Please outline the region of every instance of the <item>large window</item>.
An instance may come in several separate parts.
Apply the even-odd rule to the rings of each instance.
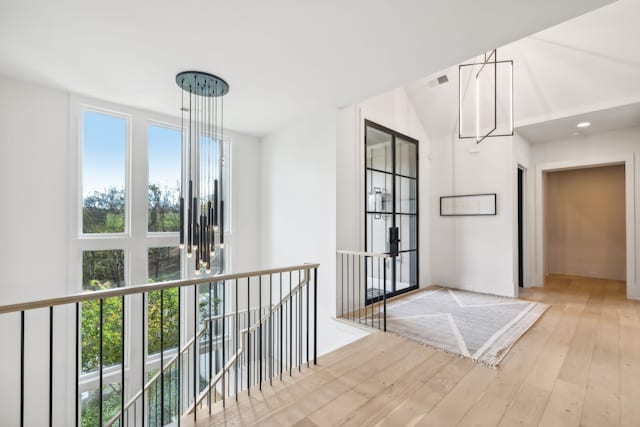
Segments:
[[[182,169],[182,135],[178,121],[172,118],[99,102],[93,102],[74,97],[71,105],[78,125],[71,128],[77,144],[72,163],[78,164],[76,186],[78,190],[74,211],[76,238],[70,242],[71,270],[77,273],[77,287],[71,291],[83,290],[89,292],[118,287],[181,279],[189,271],[178,247],[180,185]],[[81,303],[81,334],[80,383],[82,426],[90,426],[98,424],[100,401],[100,380],[99,367],[102,361],[102,394],[103,422],[119,411],[123,395],[126,402],[139,389],[142,375],[129,374],[126,384],[121,384],[121,369],[140,371],[141,350],[146,353],[145,377],[150,378],[160,369],[159,352],[163,349],[168,358],[179,348],[179,296],[176,289],[148,293],[146,301],[146,344],[144,350],[128,341],[141,338],[139,328],[134,330],[132,324],[141,311],[139,306],[127,303],[123,307],[122,298],[109,298],[99,302]],[[229,244],[231,228],[230,145],[226,140],[223,172],[225,211],[225,243]],[[148,392],[148,410],[150,423],[159,415],[155,388]],[[165,379],[165,387],[176,387],[177,372],[170,372]],[[201,318],[208,314],[208,304],[201,300]],[[164,419],[177,415],[177,408],[173,407]],[[123,341],[126,351],[122,352]],[[162,312],[162,332],[160,322]]]
[[[126,229],[126,187],[127,131],[128,123],[125,118],[93,111],[84,111],[82,117],[82,233],[124,233]]]

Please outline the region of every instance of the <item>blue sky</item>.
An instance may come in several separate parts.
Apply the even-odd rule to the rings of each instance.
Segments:
[[[94,112],[86,111],[83,116],[83,196],[112,187],[123,188],[125,183],[126,153],[126,119]],[[162,186],[179,186],[180,174],[181,139],[179,130],[149,125],[149,182],[158,183]]]

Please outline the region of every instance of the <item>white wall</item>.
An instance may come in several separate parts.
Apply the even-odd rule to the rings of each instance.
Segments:
[[[260,139],[236,132],[230,131],[228,133],[232,142],[232,182],[232,239],[231,252],[232,272],[241,272],[255,270],[259,264],[259,246],[256,242],[259,236],[259,208],[260,200],[258,184],[260,177]]]
[[[67,288],[67,215],[68,126],[69,94],[0,77],[0,198],[2,205],[0,212],[0,234],[2,241],[0,248],[0,304],[64,294]],[[0,316],[0,337],[5,344],[0,356],[0,425],[17,425],[19,365],[19,315]],[[26,342],[28,369],[27,373],[28,391],[37,401],[46,402],[47,390],[41,384],[48,372],[46,360],[40,360],[36,355],[48,353],[48,329],[42,326],[48,324],[48,313],[41,310],[28,316],[25,323],[31,339]],[[45,419],[46,413],[36,401],[36,406],[27,406],[27,425],[33,425]],[[64,335],[63,318],[56,316],[56,338]],[[56,369],[64,369],[63,358],[56,358]]]
[[[66,292],[67,276],[67,253],[66,249],[67,229],[68,124],[69,94],[0,77],[0,196],[3,206],[0,210],[0,231],[2,238],[0,249],[0,269],[2,273],[0,305],[37,295],[43,298]]]
[[[261,170],[259,187],[260,205],[260,258],[264,267],[277,267],[312,262],[320,262],[318,297],[318,354],[328,352],[362,336],[364,332],[331,319],[335,316],[336,190],[336,114],[334,110],[327,110],[301,119],[279,131],[266,136],[261,142]]]
[[[608,163],[616,159],[625,160],[630,167],[631,178],[626,181],[627,188],[633,187],[633,193],[630,198],[633,206],[627,206],[631,213],[632,223],[634,232],[627,231],[627,254],[629,258],[629,247],[633,248],[637,246],[639,242],[640,218],[635,213],[640,205],[640,190],[637,184],[640,180],[640,170],[634,166],[635,160],[640,153],[640,127],[625,129],[540,143],[532,144],[531,149],[532,161],[538,169],[541,165],[553,163],[589,164]],[[640,261],[637,251],[631,261],[627,263],[628,274],[627,293],[628,298],[640,298],[640,291],[637,278],[636,266]],[[534,281],[535,285],[542,285],[544,278],[544,268],[536,255],[532,254],[534,259],[530,260],[531,265],[535,266]],[[536,230],[536,253],[542,244],[538,231],[542,218],[538,217],[540,208],[536,206],[535,212]],[[535,190],[537,199],[541,190],[537,178]]]
[[[436,284],[472,291],[507,296],[517,296],[514,281],[514,210],[515,164],[511,137],[486,138],[479,146],[472,140],[459,140],[456,135],[431,141],[431,174],[432,190],[431,197],[432,231],[431,248],[432,281]],[[443,217],[439,215],[439,200],[440,196],[472,194],[479,193],[497,193],[497,216]]]

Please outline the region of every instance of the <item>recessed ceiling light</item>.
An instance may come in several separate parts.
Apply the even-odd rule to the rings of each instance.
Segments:
[[[591,124],[592,123],[588,122],[584,121],[586,122],[581,122],[577,124],[577,127],[580,128],[585,128],[590,126]]]

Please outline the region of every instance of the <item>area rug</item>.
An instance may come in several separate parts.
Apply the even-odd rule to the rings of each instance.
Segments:
[[[496,367],[516,341],[533,325],[549,306],[541,303],[493,296],[445,288],[418,292],[406,297],[388,301],[387,306],[387,330],[439,349],[465,357],[492,367]]]

